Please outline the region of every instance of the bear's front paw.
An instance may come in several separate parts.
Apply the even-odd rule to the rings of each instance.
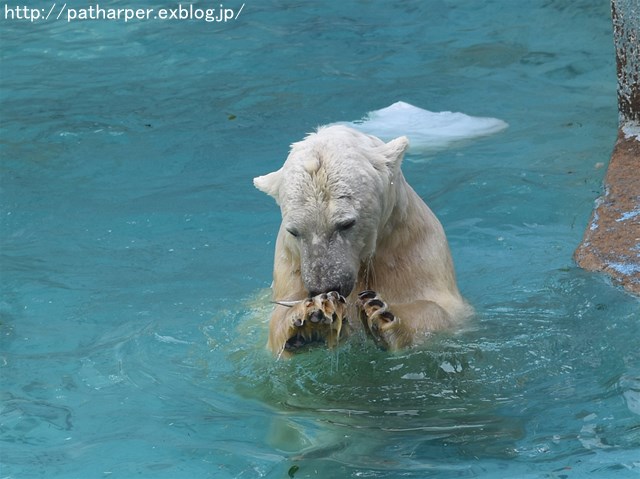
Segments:
[[[331,348],[338,344],[345,318],[346,302],[345,298],[336,292],[328,292],[305,300],[301,306],[293,309],[289,318],[289,325],[285,349],[291,352],[313,343],[324,342]]]
[[[389,310],[386,301],[385,303],[375,291],[367,290],[358,294],[358,299],[356,303],[359,311],[359,315],[365,330],[370,337],[372,337],[377,344],[384,349],[395,349],[394,332],[398,326],[399,322],[395,315]]]

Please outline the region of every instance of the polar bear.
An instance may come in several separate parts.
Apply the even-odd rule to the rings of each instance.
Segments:
[[[275,355],[287,357],[311,343],[323,342],[332,347],[355,330],[361,329],[383,349],[396,350],[421,344],[432,332],[452,327],[472,312],[458,290],[451,254],[443,228],[435,215],[408,184],[401,171],[401,163],[408,144],[407,137],[399,137],[387,143],[346,126],[335,125],[321,128],[301,141],[293,144],[284,165],[277,171],[254,179],[255,186],[275,199],[281,209],[282,221],[276,241],[272,289],[275,306],[270,320],[268,347]]]

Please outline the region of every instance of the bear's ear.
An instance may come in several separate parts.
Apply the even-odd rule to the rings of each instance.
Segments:
[[[399,170],[405,153],[409,145],[409,140],[405,135],[392,140],[385,144],[385,156],[387,159],[387,164],[392,172],[398,171]]]
[[[266,175],[254,178],[253,183],[256,188],[265,193],[271,196],[278,201],[278,192],[280,187],[281,181],[281,169]]]

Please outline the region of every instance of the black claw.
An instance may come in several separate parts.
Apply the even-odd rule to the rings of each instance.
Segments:
[[[361,299],[368,299],[373,298],[378,295],[377,294],[375,291],[369,290],[365,290],[358,294],[358,297]]]
[[[305,345],[305,341],[299,334],[295,336],[290,338],[285,343],[284,347],[286,350],[290,350],[297,349]]]
[[[378,299],[372,299],[365,304],[368,306],[377,306],[380,308],[384,307],[385,306],[384,302]]]
[[[385,311],[381,313],[380,312],[379,317],[382,319],[387,322],[391,322],[395,320],[395,316],[389,311]]]
[[[309,317],[310,321],[314,323],[316,323],[322,320],[324,316],[323,312],[319,310],[315,310]]]

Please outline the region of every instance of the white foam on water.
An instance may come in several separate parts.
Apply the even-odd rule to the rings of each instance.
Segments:
[[[408,137],[410,142],[409,152],[425,152],[445,149],[457,142],[468,140],[497,133],[507,128],[508,124],[502,120],[495,118],[470,116],[459,112],[431,112],[404,102],[399,101],[385,108],[369,112],[363,119],[351,122],[338,122],[368,134],[374,135],[385,141],[404,135]]]

